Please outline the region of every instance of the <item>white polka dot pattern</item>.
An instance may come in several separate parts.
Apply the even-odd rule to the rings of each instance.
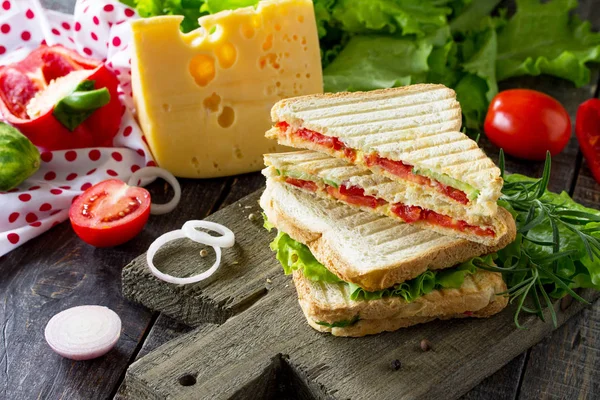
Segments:
[[[55,151],[42,153],[42,164],[38,171],[18,187],[8,192],[0,192],[0,256],[5,254],[68,218],[68,210],[73,200],[86,189],[103,180],[112,178],[127,181],[130,175],[143,166],[156,166],[142,132],[132,114],[131,77],[129,48],[130,34],[128,21],[138,17],[135,12],[118,1],[92,0],[77,0],[74,16],[43,9],[38,0],[0,0],[0,66],[21,60],[42,43],[50,45],[59,44],[76,50],[81,54],[104,60],[109,68],[116,73],[120,81],[119,93],[123,106],[123,117],[119,131],[113,141],[114,147]]]

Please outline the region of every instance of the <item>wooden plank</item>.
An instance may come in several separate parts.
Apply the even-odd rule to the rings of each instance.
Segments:
[[[230,209],[230,213],[235,214],[237,221],[233,224],[229,224],[236,234],[236,245],[229,251],[224,252],[221,269],[209,279],[197,284],[181,286],[170,285],[153,277],[147,268],[145,254],[135,259],[122,270],[122,290],[125,297],[172,317],[190,326],[197,326],[205,322],[222,323],[232,316],[244,310],[266,293],[265,281],[270,275],[260,267],[271,255],[265,252],[261,252],[258,259],[247,251],[255,240],[268,248],[267,238],[263,233],[261,211],[256,198],[251,198],[237,204],[235,209]],[[210,256],[202,258],[199,253],[203,247],[199,245],[191,246],[189,240],[179,240],[160,250],[154,259],[155,265],[164,265],[160,270],[175,276],[191,276],[209,268],[214,261],[214,254],[209,247]],[[218,284],[222,276],[227,273],[232,279],[251,280],[254,284],[248,293],[248,286],[236,285],[225,286]],[[252,214],[255,219],[251,224],[244,223]],[[218,218],[219,212],[206,219],[211,220]],[[237,225],[244,229],[234,229]]]
[[[145,250],[154,239],[162,233],[180,227],[188,218],[203,218],[213,206],[223,188],[224,180],[208,180],[201,183],[182,179],[182,203],[174,212],[163,216],[152,216],[148,224],[140,235],[124,245],[109,249],[97,249],[81,242],[73,232],[68,222],[55,227],[51,231],[31,241],[0,259],[3,274],[0,283],[0,398],[106,398],[114,391],[139,347],[139,343],[149,327],[152,315],[149,310],[126,301],[120,294],[120,266]],[[67,308],[84,304],[99,304],[111,308],[121,317],[123,324],[122,336],[115,349],[102,358],[87,362],[72,362],[53,353],[43,339],[44,326],[53,315]],[[153,197],[158,198],[164,195],[162,182],[152,185]]]
[[[308,326],[298,306],[294,288],[289,279],[278,272],[280,267],[266,246],[272,236],[258,230],[257,222],[239,218],[239,206],[234,204],[214,215],[212,219],[231,227],[240,237],[238,252],[247,254],[244,279],[240,279],[234,268],[203,289],[204,302],[217,303],[222,289],[240,286],[239,293],[254,293],[258,288],[267,287],[269,292],[244,312],[216,327],[203,327],[164,345],[132,365],[126,376],[128,390],[133,398],[152,396],[148,398],[226,398],[243,395],[249,386],[262,391],[272,382],[268,378],[279,361],[278,354],[286,355],[285,361],[315,397],[364,398],[455,398],[551,332],[552,326],[529,316],[525,321],[528,331],[516,329],[512,322],[513,309],[509,309],[488,320],[459,320],[433,323],[362,339],[343,339],[317,333]],[[419,350],[419,341],[426,336],[433,344],[435,351],[425,353]],[[560,315],[560,324],[584,307],[577,303]],[[392,371],[388,364],[394,359],[400,359],[404,365],[400,372]],[[258,193],[242,200],[241,205],[256,202]],[[193,376],[196,382],[193,386],[184,386],[179,382],[189,383],[187,375]],[[271,284],[265,284],[264,276],[270,276]],[[253,280],[252,274],[257,274],[263,279]],[[259,233],[258,237],[246,238],[253,233]],[[231,304],[239,300],[232,296]]]
[[[152,327],[140,351],[136,356],[136,360],[139,359],[160,346],[186,333],[193,331],[191,327],[175,320],[161,313],[155,323]],[[258,171],[257,173],[247,174],[236,177],[232,179],[231,186],[222,203],[219,208],[227,206],[264,186],[264,178]],[[124,380],[115,396],[115,400],[124,400],[128,398],[126,386]]]

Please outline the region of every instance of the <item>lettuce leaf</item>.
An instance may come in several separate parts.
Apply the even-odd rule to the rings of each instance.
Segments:
[[[343,281],[317,261],[307,246],[296,241],[283,232],[279,232],[270,245],[271,249],[277,253],[276,258],[281,264],[287,276],[295,270],[301,270],[308,279],[315,281],[329,283],[339,283],[348,285],[351,294],[350,298],[355,301],[374,300],[389,297],[401,297],[410,302],[434,290],[452,288],[457,289],[461,287],[466,276],[476,272],[475,263],[478,261],[492,266],[493,255],[473,259],[456,267],[439,271],[427,271],[413,279],[384,290],[372,292],[367,291],[355,284]],[[265,224],[269,223],[265,219]]]
[[[438,29],[447,25],[447,17],[453,10],[446,5],[452,0],[421,1],[407,0],[338,0],[332,10],[332,16],[345,32],[362,34],[375,33],[382,33],[408,35],[414,35],[418,37],[423,37]]]
[[[551,0],[543,4],[538,0],[517,0],[517,12],[500,32],[498,36],[497,79],[501,80],[516,76],[548,74],[570,80],[577,86],[585,85],[590,79],[590,71],[585,64],[591,61],[600,62],[600,33],[592,33],[590,23],[581,21],[568,12],[578,7],[578,0]]]
[[[370,90],[400,86],[424,82],[429,69],[428,58],[432,51],[433,45],[427,41],[417,41],[406,39],[397,39],[385,36],[354,36],[333,62],[323,70],[325,91],[333,92],[344,91]]]
[[[492,255],[473,259],[456,267],[448,269],[434,271],[428,270],[412,280],[406,281],[391,288],[379,291],[371,292],[365,290],[353,283],[347,283],[351,291],[351,299],[356,301],[365,300],[374,300],[389,297],[402,297],[408,302],[412,302],[418,298],[435,290],[446,289],[458,289],[463,285],[465,277],[476,272],[477,268],[474,263],[478,261],[490,265],[492,264]]]
[[[183,15],[184,19],[181,25],[182,32],[187,33],[199,27],[198,22],[198,18],[207,12],[201,10],[204,4],[204,0],[120,0],[130,6],[135,8],[138,13],[141,17],[149,17],[161,15]]]
[[[203,5],[202,10],[211,13],[216,13],[225,10],[232,10],[245,7],[252,6],[256,6],[260,0],[204,0],[205,4]]]
[[[288,235],[280,231],[270,245],[271,249],[276,252],[276,258],[281,264],[286,275],[290,274],[295,270],[301,270],[304,275],[310,280],[331,283],[344,282],[334,274],[328,270],[319,262],[318,262],[306,245],[294,240]]]

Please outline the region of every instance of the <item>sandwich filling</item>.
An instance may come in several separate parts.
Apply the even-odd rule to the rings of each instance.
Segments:
[[[303,128],[292,131],[292,134],[295,138],[303,141],[311,142],[335,152],[342,156],[351,163],[361,162],[368,167],[376,166],[401,179],[423,186],[430,186],[443,195],[452,199],[462,204],[467,205],[479,195],[479,191],[468,184],[457,180],[446,175],[425,169],[418,170],[412,165],[399,160],[393,160],[382,157],[375,153],[366,154],[360,150],[351,148],[347,146],[337,137],[327,136],[312,130]],[[282,132],[287,131],[291,126],[286,122],[277,122],[276,127]]]
[[[276,258],[281,264],[286,275],[292,274],[293,271],[301,271],[306,278],[316,282],[339,284],[344,286],[344,292],[348,293],[349,299],[353,301],[366,301],[383,299],[393,297],[400,297],[409,303],[435,290],[448,289],[458,289],[462,287],[466,276],[476,273],[477,269],[475,262],[479,261],[488,265],[493,265],[492,255],[476,258],[452,268],[441,270],[428,270],[415,278],[378,291],[368,291],[353,283],[343,281],[317,260],[307,246],[293,239],[284,232],[280,231],[270,245],[271,249],[276,252]],[[350,326],[359,321],[359,315],[351,320],[339,321],[314,321],[318,324],[331,327],[343,327]],[[265,227],[269,230],[273,227],[265,218]]]
[[[289,176],[283,176],[286,183],[310,192],[324,191],[330,196],[345,203],[357,206],[376,209],[382,207],[388,207],[389,211],[384,214],[392,214],[407,223],[426,222],[432,225],[438,226],[472,234],[483,237],[495,237],[495,233],[493,229],[488,227],[482,227],[469,224],[465,221],[455,219],[449,216],[438,213],[432,210],[422,208],[418,206],[408,205],[401,203],[390,204],[386,200],[367,195],[362,188],[354,186],[336,185],[332,182],[327,182],[322,185],[322,189],[316,182],[309,180],[296,178]]]

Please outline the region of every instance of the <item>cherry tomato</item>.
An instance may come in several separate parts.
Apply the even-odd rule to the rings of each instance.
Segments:
[[[562,151],[567,144],[571,136],[571,123],[569,115],[563,106],[552,97],[537,91],[525,89],[514,89],[501,92],[493,99],[488,110],[484,126],[484,130],[490,141],[512,156],[532,160],[545,160],[547,150],[554,156]]]
[[[151,200],[149,192],[144,188],[129,186],[119,180],[113,179],[101,182],[89,188],[74,201],[69,212],[69,217],[74,230],[79,237],[87,243],[97,247],[109,247],[122,244],[130,240],[141,232],[149,217]]]
[[[590,99],[580,105],[577,113],[576,124],[576,134],[582,151],[585,157],[589,167],[596,181],[600,184],[600,99]]]

